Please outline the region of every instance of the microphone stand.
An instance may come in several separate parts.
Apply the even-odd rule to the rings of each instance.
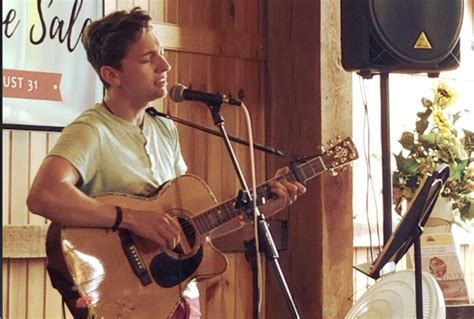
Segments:
[[[277,276],[278,281],[284,294],[286,301],[291,313],[291,318],[299,319],[300,317],[297,311],[293,298],[286,282],[280,266],[278,262],[279,254],[269,229],[268,224],[265,220],[265,216],[261,213],[257,207],[254,211],[252,206],[253,199],[249,188],[245,181],[237,159],[224,126],[224,118],[219,114],[221,104],[213,104],[209,103],[208,105],[211,111],[212,117],[215,125],[219,128],[220,132],[230,156],[241,185],[245,195],[243,197],[239,196],[236,203],[237,207],[241,207],[248,212],[253,211],[257,218],[258,222],[258,227],[259,237],[261,240],[261,247],[268,261],[270,262]],[[258,250],[260,247],[256,247]]]

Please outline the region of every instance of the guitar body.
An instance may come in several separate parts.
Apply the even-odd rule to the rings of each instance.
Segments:
[[[216,205],[216,200],[208,186],[198,177],[191,175],[184,175],[166,184],[156,196],[150,198],[136,197],[120,194],[100,195],[96,199],[125,207],[159,212],[164,210],[177,218],[183,228],[182,241],[179,248],[167,251],[159,250],[154,243],[129,233],[130,238],[151,280],[144,285],[134,271],[124,251],[120,233],[105,228],[82,228],[66,227],[52,223],[48,231],[47,240],[48,266],[61,273],[64,278],[75,286],[81,296],[87,296],[92,300],[87,314],[97,319],[106,318],[167,318],[173,313],[188,282],[194,278],[199,279],[211,277],[223,273],[227,266],[227,258],[213,246],[208,236],[200,235],[189,220],[196,214]]]

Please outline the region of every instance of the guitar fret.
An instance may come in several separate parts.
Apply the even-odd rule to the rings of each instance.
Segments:
[[[212,227],[209,220],[207,214],[208,216],[208,212],[205,212],[202,216],[203,221],[205,226],[205,233],[209,232]]]
[[[227,221],[229,221],[236,216],[233,214],[234,210],[234,203],[233,205],[232,201],[228,201],[224,204],[226,215],[227,213]]]
[[[214,214],[213,216],[213,211],[212,209],[210,210],[206,213],[206,217],[208,221],[210,226],[209,231],[213,229],[215,225]]]
[[[217,217],[215,226],[221,225],[225,222],[225,218],[226,219],[222,210],[218,208],[216,209],[215,210],[215,217]]]
[[[199,215],[194,218],[195,224],[198,229],[198,230],[201,235],[205,233],[205,231],[204,227],[202,223],[202,220],[201,215]]]
[[[304,180],[307,180],[308,178],[308,174],[307,174],[305,169],[307,168],[305,166],[301,171],[302,174],[304,178]]]
[[[305,177],[305,179],[308,179],[308,176],[313,176],[314,174],[314,170],[311,165],[307,165],[309,166],[305,166],[303,170],[303,173]]]
[[[215,226],[215,222],[214,217],[212,213],[212,210],[211,210],[206,213],[206,218],[210,226],[208,230],[208,231],[212,230]]]
[[[199,215],[193,218],[195,224],[200,234],[203,234],[204,232],[203,225],[202,227],[201,220],[201,216]]]
[[[318,173],[322,173],[320,172],[324,171],[324,167],[321,165],[320,158],[317,159],[309,163],[311,165],[309,165],[312,169],[314,172],[314,176],[318,175]]]

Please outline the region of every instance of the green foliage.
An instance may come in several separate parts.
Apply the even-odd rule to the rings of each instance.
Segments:
[[[474,219],[474,164],[470,158],[474,143],[474,133],[465,129],[462,130],[464,136],[460,136],[454,126],[465,111],[451,114],[446,110],[456,101],[457,92],[444,82],[439,82],[433,90],[433,99],[423,97],[421,101],[423,109],[418,113],[414,131],[404,131],[399,141],[403,149],[395,158],[397,167],[393,174],[394,200],[399,214],[401,209],[400,203],[404,199],[411,200],[424,177],[436,170],[440,164],[445,163],[450,166],[450,176],[440,196],[450,198],[453,202],[453,209],[459,209],[462,219]]]

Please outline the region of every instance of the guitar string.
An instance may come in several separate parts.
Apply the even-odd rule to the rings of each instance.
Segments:
[[[184,225],[180,224],[185,236],[193,236],[196,232],[202,235],[217,227],[222,225],[241,214],[240,210],[233,207],[229,209],[226,205],[236,199],[234,198],[205,212],[195,216],[185,221]],[[300,172],[304,175],[305,179],[308,175],[317,176],[316,172],[322,172],[322,164],[317,160],[324,157],[324,155],[321,156],[299,166]],[[291,181],[296,181],[295,175],[290,172],[288,173],[271,179],[264,184],[257,187],[257,192],[260,191],[260,195],[265,198],[265,187],[268,187],[269,182],[274,180],[279,181],[283,179],[287,179]],[[215,218],[215,212],[224,213],[224,217],[219,217]],[[225,216],[226,213],[230,216]],[[308,174],[310,168],[310,174]]]
[[[186,224],[182,228],[185,235],[191,235],[195,233],[195,229],[202,235],[215,228],[237,217],[243,213],[240,210],[234,207],[226,207],[236,198],[234,198],[222,203],[222,204],[207,211],[191,218],[192,222],[186,219]],[[258,188],[257,191],[264,196],[265,192],[264,188],[268,186],[268,182]],[[280,180],[284,178],[289,178],[293,176],[291,174],[287,174],[276,178],[276,180]],[[226,214],[230,216],[218,217],[214,217],[216,214],[216,212],[222,212]],[[196,227],[193,226],[193,221],[196,226]],[[204,227],[200,227],[200,225],[204,225]],[[275,179],[270,180],[271,181]]]
[[[225,207],[234,199],[231,199],[205,212],[190,218],[193,221],[186,220],[185,226],[182,226],[183,233],[187,236],[193,236],[196,232],[202,235],[219,226],[220,226],[241,214],[240,210],[233,207],[230,209]],[[311,169],[313,177],[315,177],[316,170],[321,173],[322,165],[316,161],[306,162],[300,169],[305,177],[312,174],[307,173],[308,169]],[[283,179],[287,179],[294,182],[296,179],[292,173],[288,173],[272,179],[269,182],[275,180],[279,181]],[[218,211],[230,214],[230,218],[226,217],[222,218],[218,217],[214,219],[214,211]],[[261,193],[265,193],[264,188],[268,186],[268,182],[264,184],[258,187],[257,191],[261,190]],[[212,218],[210,221],[208,217]],[[205,225],[203,227],[199,225]],[[222,207],[225,209],[220,209]]]
[[[211,230],[222,225],[243,213],[233,205],[229,209],[228,205],[236,198],[233,198],[205,212],[190,218],[180,225],[186,237],[195,235],[196,233],[203,235],[207,233]],[[326,157],[323,155],[299,166],[299,170],[308,180],[307,176],[315,177],[317,172],[320,173],[324,171],[322,166],[318,159]],[[276,177],[270,180],[266,183],[258,187],[257,192],[260,192],[261,197],[265,197],[265,187],[268,187],[269,182],[275,180],[279,181],[283,179],[287,179],[291,181],[295,181],[297,180],[292,172]],[[216,212],[220,214],[224,213],[224,217],[219,217],[215,218]]]

